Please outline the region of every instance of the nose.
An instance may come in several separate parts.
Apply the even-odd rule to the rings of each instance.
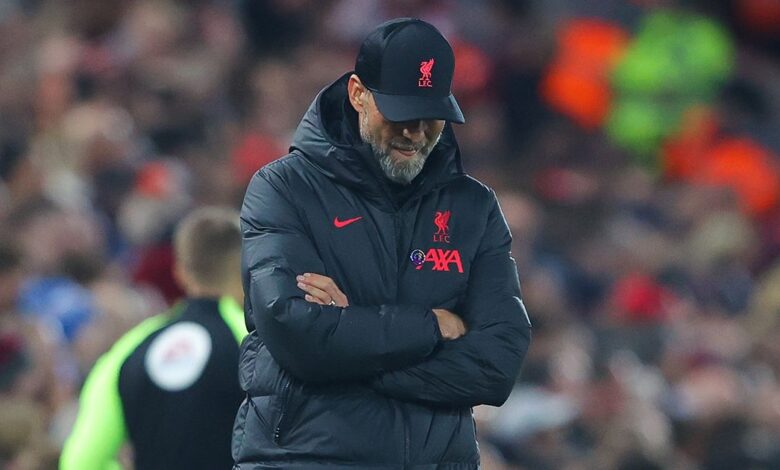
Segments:
[[[424,133],[426,129],[426,124],[424,120],[413,120],[409,121],[405,121],[401,123],[402,127],[402,133],[404,137],[414,142],[418,142],[420,140],[424,137]]]

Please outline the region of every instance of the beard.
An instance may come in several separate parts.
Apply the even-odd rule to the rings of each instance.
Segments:
[[[359,128],[361,139],[371,146],[373,154],[379,163],[381,169],[387,178],[398,184],[407,185],[421,172],[430,153],[439,141],[441,133],[437,136],[435,140],[415,145],[406,138],[400,137],[391,139],[386,146],[382,147],[377,138],[370,133],[368,123],[368,117],[366,113],[362,113]],[[392,148],[396,148],[406,151],[416,150],[415,155],[405,160],[398,160],[394,159],[391,152]]]

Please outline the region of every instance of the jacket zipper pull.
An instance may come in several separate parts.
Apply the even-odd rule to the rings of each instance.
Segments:
[[[275,427],[273,435],[273,440],[277,445],[280,438],[281,432],[281,428],[283,421],[285,417],[286,409],[288,398],[288,391],[290,387],[290,382],[288,381],[285,385],[283,390],[282,397],[282,402],[280,412],[280,416]]]

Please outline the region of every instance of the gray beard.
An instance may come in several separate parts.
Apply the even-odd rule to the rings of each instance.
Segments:
[[[404,185],[408,185],[422,170],[429,154],[439,141],[441,134],[437,137],[436,141],[421,148],[414,157],[402,162],[394,161],[390,154],[391,150],[390,146],[386,149],[380,148],[368,131],[367,116],[363,113],[359,128],[361,139],[371,146],[373,154],[379,163],[381,169],[387,178],[396,183]]]
[[[387,178],[396,183],[404,185],[408,185],[422,170],[426,161],[427,155],[424,156],[419,153],[410,159],[404,162],[395,162],[388,152],[383,151],[371,144],[375,157],[379,160],[380,167]]]

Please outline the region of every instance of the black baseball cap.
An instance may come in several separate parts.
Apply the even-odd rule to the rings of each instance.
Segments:
[[[432,25],[419,19],[399,18],[383,23],[367,36],[362,44],[356,60],[355,72],[365,86],[372,92],[379,110],[387,120],[396,122],[423,119],[440,119],[458,123],[466,122],[461,110],[451,91],[455,62],[453,50],[441,33]]]

